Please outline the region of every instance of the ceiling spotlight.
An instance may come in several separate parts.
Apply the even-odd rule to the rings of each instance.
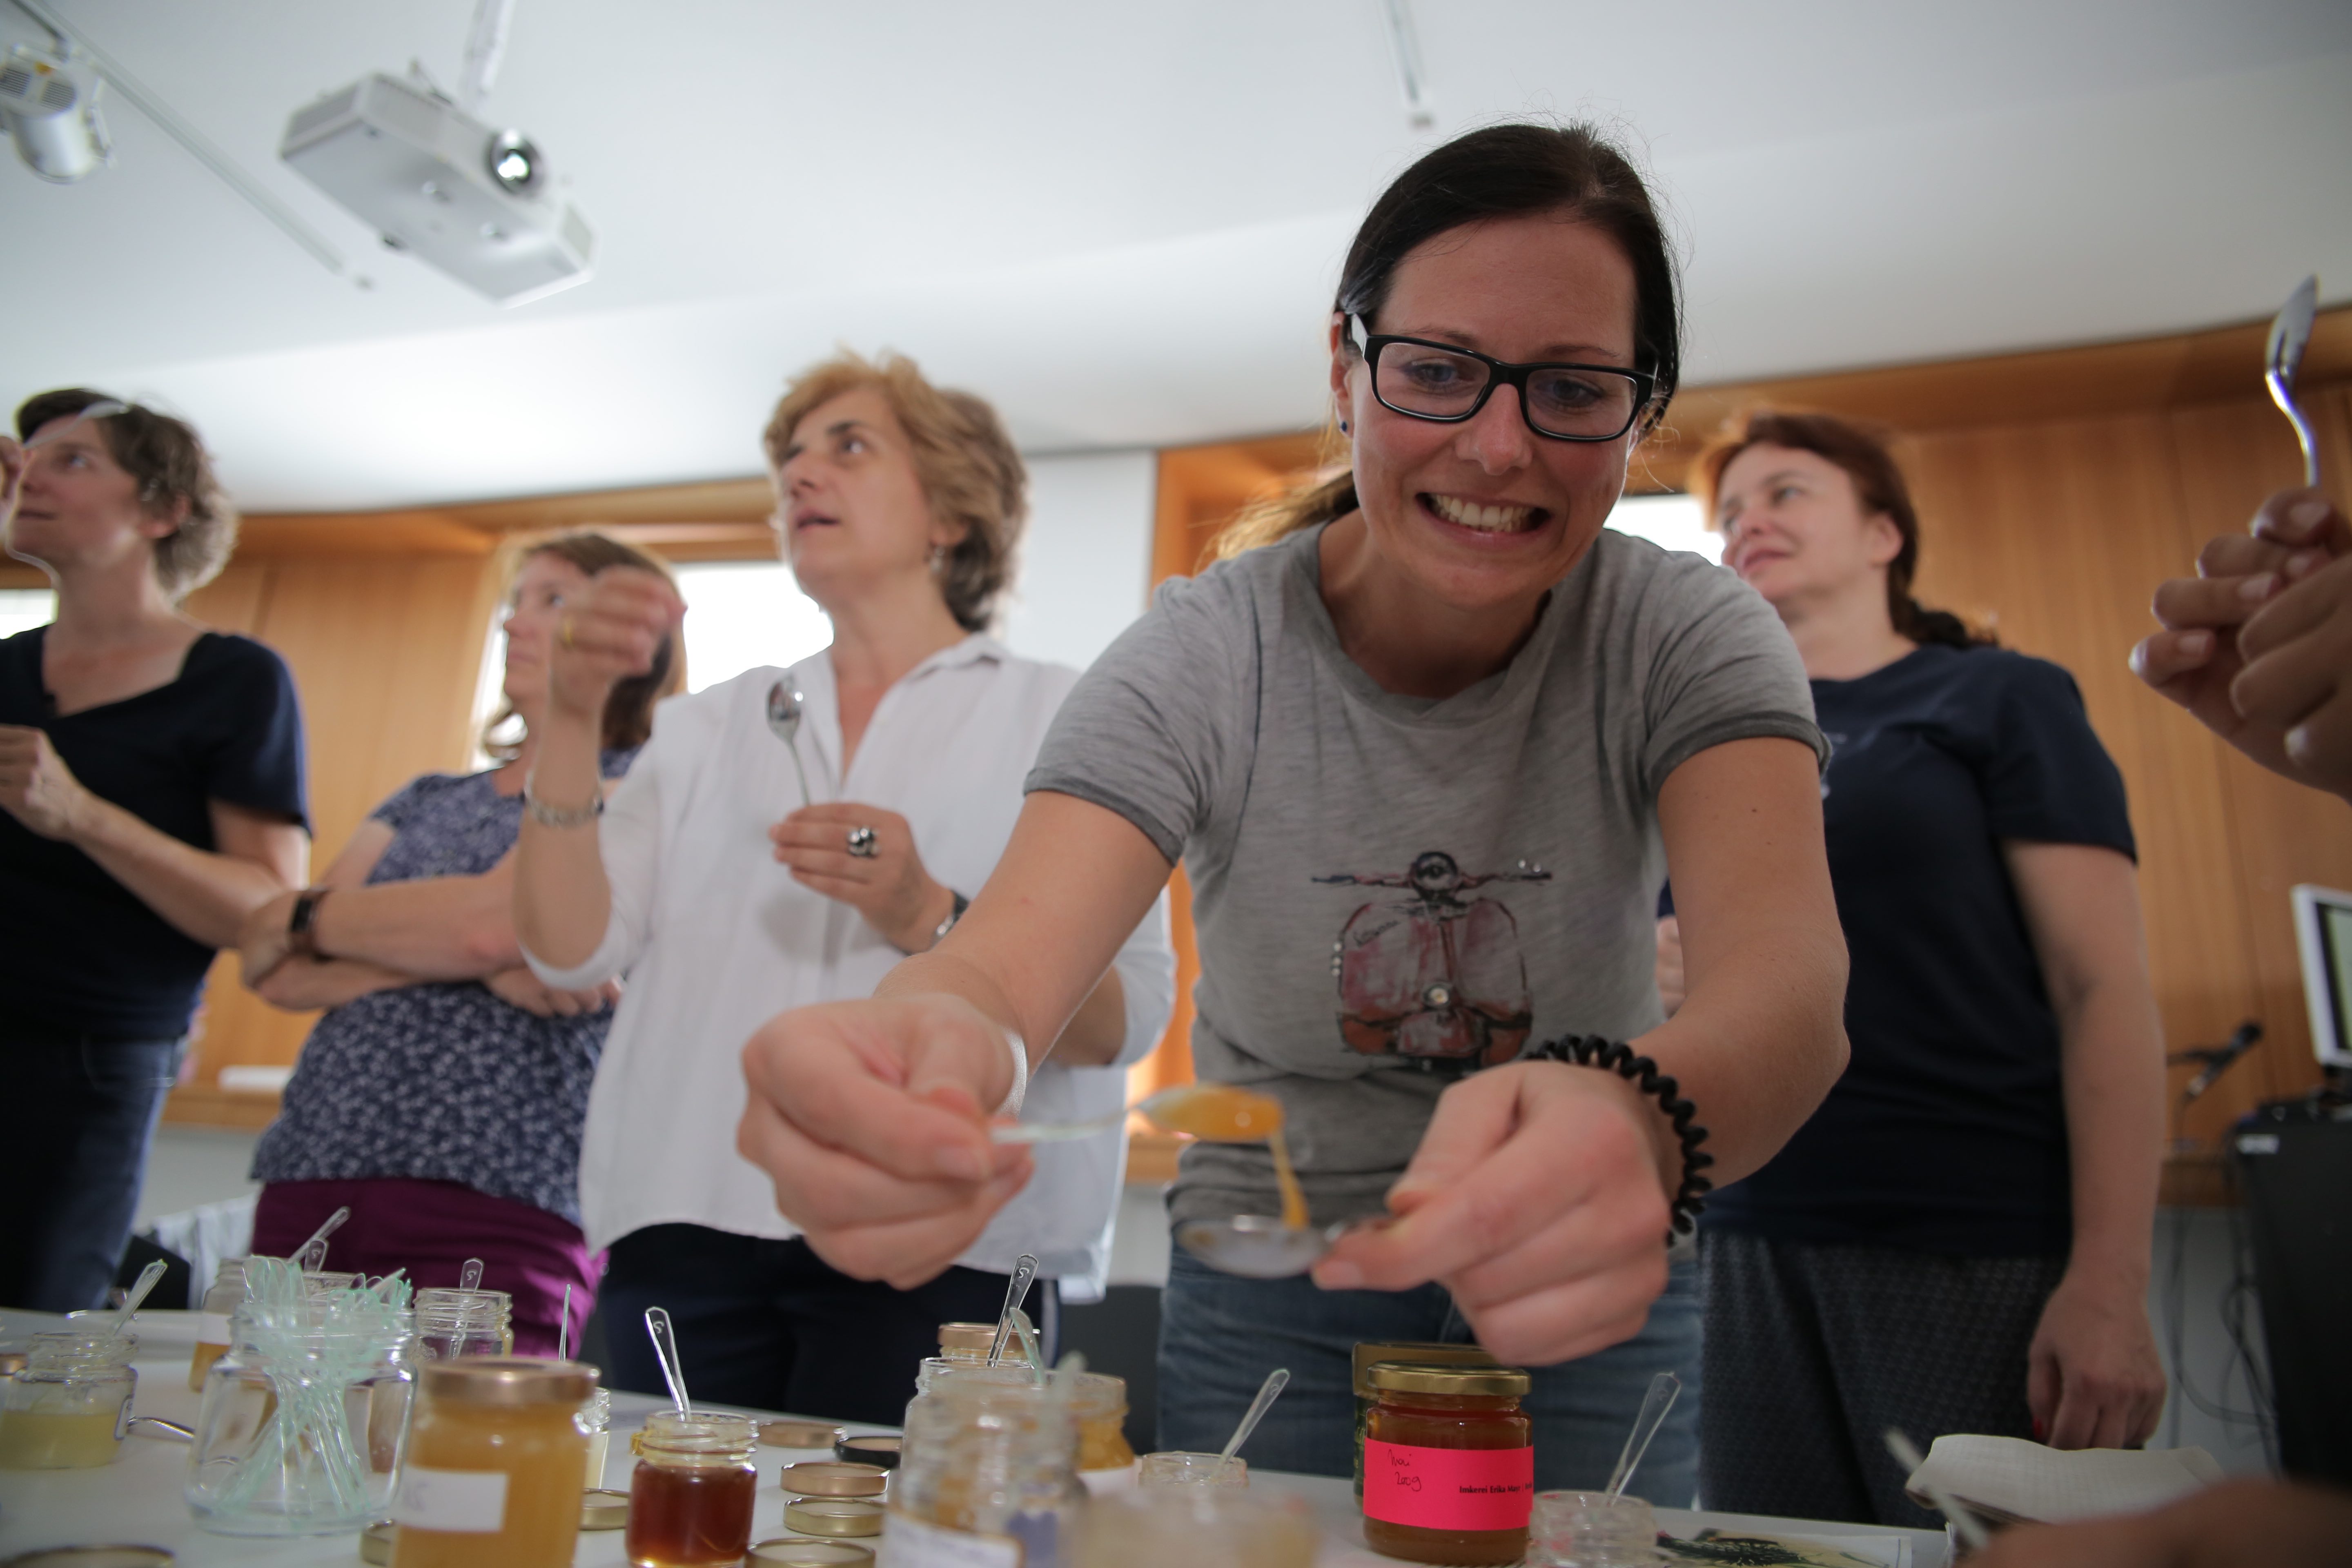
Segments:
[[[19,44],[0,59],[0,115],[22,161],[40,178],[58,184],[78,182],[110,158],[110,144],[96,104],[102,82],[79,61],[46,55]]]

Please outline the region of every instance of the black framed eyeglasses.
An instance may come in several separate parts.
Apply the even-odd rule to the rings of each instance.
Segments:
[[[1382,405],[1405,416],[1438,422],[1464,422],[1476,416],[1498,384],[1516,387],[1524,421],[1539,437],[1564,441],[1598,442],[1616,439],[1631,429],[1655,396],[1655,376],[1644,372],[1569,363],[1511,363],[1455,345],[1402,336],[1370,334],[1360,316],[1349,315],[1349,340],[1368,362],[1374,395]]]

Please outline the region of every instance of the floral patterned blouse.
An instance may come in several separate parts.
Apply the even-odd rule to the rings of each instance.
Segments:
[[[455,1182],[490,1195],[520,1201],[579,1224],[578,1157],[588,1094],[613,1013],[541,1018],[499,999],[479,982],[420,983],[366,994],[326,1012],[310,1033],[283,1096],[281,1112],[258,1141],[251,1173],[262,1182],[398,1177]],[[366,878],[369,884],[488,872],[518,838],[523,801],[497,793],[494,771],[462,776],[427,774],[411,782],[372,814],[395,834]],[[604,777],[622,774],[635,750],[603,753]]]

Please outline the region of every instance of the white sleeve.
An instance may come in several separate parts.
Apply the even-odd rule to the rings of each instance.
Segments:
[[[1158,1045],[1173,1014],[1176,984],[1176,962],[1171,933],[1170,896],[1164,887],[1149,911],[1125,942],[1112,967],[1121,980],[1127,1032],[1113,1065],[1123,1068],[1141,1059]]]
[[[568,990],[588,989],[624,973],[637,962],[650,940],[662,837],[663,798],[684,798],[683,780],[672,776],[690,767],[706,748],[698,743],[709,725],[692,721],[706,717],[674,699],[656,707],[653,734],[610,796],[597,826],[600,850],[610,895],[609,921],[597,948],[578,965],[567,968],[551,965],[524,947],[523,957],[535,975],[547,986]]]

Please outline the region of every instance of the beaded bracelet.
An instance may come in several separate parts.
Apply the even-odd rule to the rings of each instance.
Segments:
[[[1700,1148],[1708,1136],[1707,1128],[1692,1124],[1696,1106],[1679,1096],[1677,1080],[1661,1072],[1653,1058],[1633,1052],[1629,1046],[1599,1037],[1570,1036],[1537,1047],[1522,1059],[1546,1059],[1614,1071],[1635,1085],[1643,1094],[1656,1097],[1664,1114],[1670,1119],[1680,1143],[1683,1161],[1683,1177],[1670,1207],[1668,1245],[1695,1229],[1696,1217],[1705,1207],[1704,1196],[1715,1184],[1702,1173],[1716,1161]]]

